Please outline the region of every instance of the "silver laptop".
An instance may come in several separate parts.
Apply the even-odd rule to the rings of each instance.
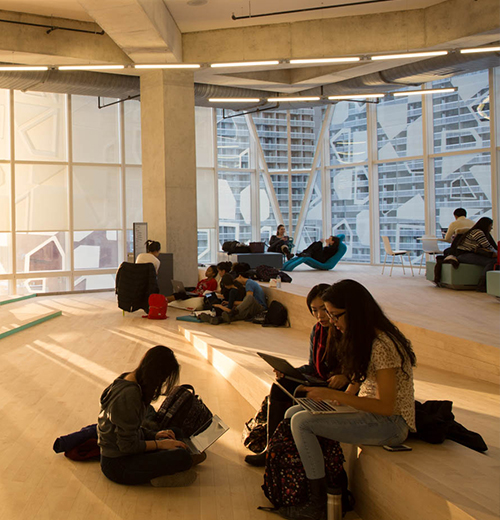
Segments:
[[[356,413],[360,411],[348,405],[335,405],[332,401],[328,400],[316,401],[310,398],[297,398],[292,394],[283,386],[278,381],[274,382],[289,396],[297,403],[312,414],[335,414]]]
[[[180,439],[188,446],[188,450],[193,454],[197,454],[201,453],[207,449],[213,444],[225,433],[230,429],[217,415],[215,415],[190,437],[187,439]]]
[[[173,293],[186,293],[186,291],[184,285],[182,281],[172,280],[171,280],[173,291]]]

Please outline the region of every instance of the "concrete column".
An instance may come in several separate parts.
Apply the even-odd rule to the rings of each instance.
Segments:
[[[162,70],[149,72],[141,76],[141,117],[142,139],[143,191],[143,209],[144,221],[148,223],[148,237],[161,242],[163,252],[173,253],[174,263],[174,278],[182,281],[187,285],[197,285],[197,221],[194,87],[193,73],[189,71],[173,71]]]

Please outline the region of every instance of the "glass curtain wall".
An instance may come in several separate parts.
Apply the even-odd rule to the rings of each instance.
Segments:
[[[140,147],[140,104],[135,102],[98,109],[96,98],[45,93],[0,90],[0,294],[22,294],[110,288],[114,286],[114,273],[129,249],[124,239],[131,234],[132,222],[142,220],[142,188]]]
[[[409,250],[414,262],[419,262],[423,253],[419,239],[426,234],[440,236],[453,219],[453,209],[464,207],[474,221],[485,215],[498,219],[498,180],[499,132],[492,136],[494,126],[498,127],[500,68],[455,76],[427,84],[425,88],[457,88],[453,93],[401,97],[387,96],[377,103],[345,101],[334,104],[327,112],[326,107],[291,110],[270,110],[244,117],[221,109],[216,111],[216,156],[218,193],[213,195],[219,214],[217,218],[219,250],[225,240],[268,240],[278,223],[283,223],[294,240],[297,252],[313,241],[330,234],[344,234],[348,249],[343,262],[379,263],[384,254],[382,236],[388,236],[393,249]],[[494,94],[497,108],[496,122],[490,112],[490,98]],[[496,91],[490,91],[494,80]]]

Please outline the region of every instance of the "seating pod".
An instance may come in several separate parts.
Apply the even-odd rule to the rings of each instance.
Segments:
[[[347,247],[344,242],[345,238],[344,234],[336,235],[340,240],[339,247],[337,253],[330,258],[326,263],[322,263],[310,257],[301,257],[297,256],[286,262],[283,266],[282,271],[292,271],[299,265],[304,264],[314,269],[323,270],[330,270],[334,268],[347,251]]]

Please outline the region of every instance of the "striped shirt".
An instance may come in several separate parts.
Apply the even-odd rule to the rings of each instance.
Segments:
[[[493,252],[497,251],[493,248],[482,230],[476,229],[466,233],[466,235],[462,243],[456,249],[469,252],[475,252],[479,248],[486,249]]]

